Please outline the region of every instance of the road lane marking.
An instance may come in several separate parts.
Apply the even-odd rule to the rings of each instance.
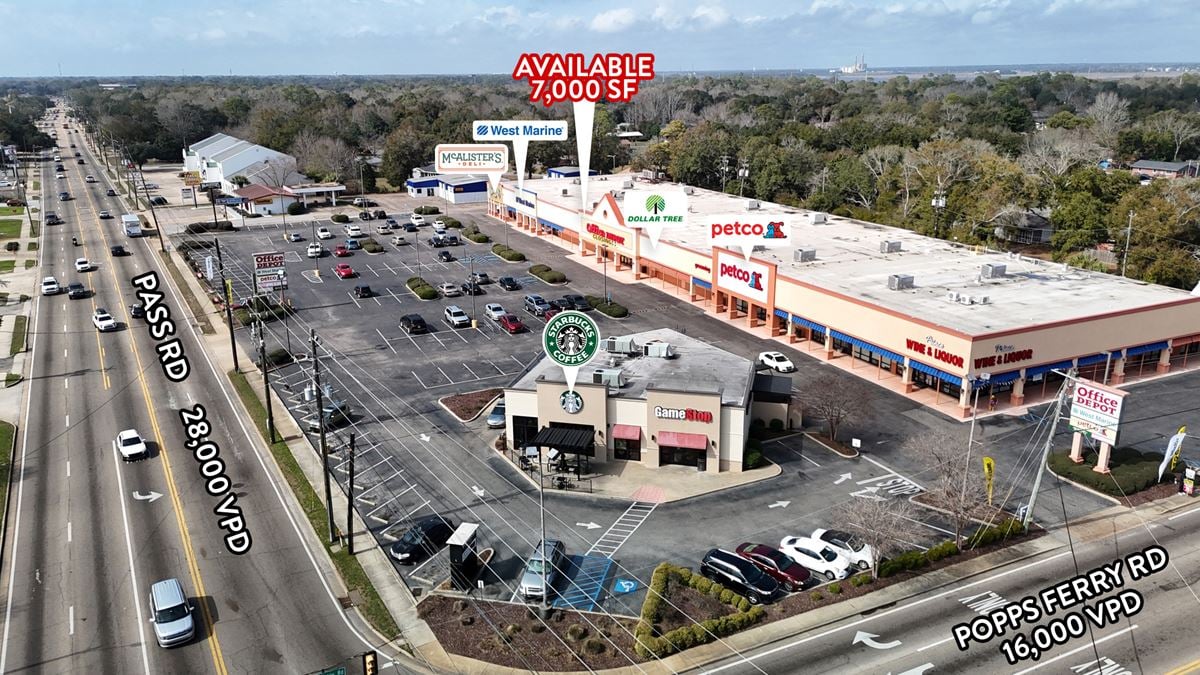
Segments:
[[[69,629],[69,635],[74,635],[75,631],[74,622],[74,606],[70,605],[68,613]]]
[[[71,476],[70,462],[68,459],[66,462],[66,474],[68,478]]]
[[[926,645],[922,647],[920,647],[915,651],[921,652],[931,648],[945,643],[955,639],[951,636]]]
[[[72,543],[72,524],[69,520],[67,523],[67,539],[68,543]]]
[[[65,414],[65,425],[69,430],[70,426],[70,418],[69,414]]]
[[[137,621],[140,648],[142,656],[144,671],[147,675],[150,673],[146,643],[143,611],[140,602],[141,592],[137,577],[133,553],[131,532],[129,524],[120,458],[114,442],[112,457],[117,471],[118,497],[121,508],[123,526],[131,579],[130,591],[134,598]]]
[[[1107,641],[1138,628],[1138,624],[1133,625],[1104,637],[1084,644],[1076,648],[1045,661],[1042,661],[1033,666],[1013,674],[1016,675],[1023,675],[1083,650],[1092,648],[1096,645]]]
[[[1170,521],[1183,517],[1197,513],[1200,513],[1200,508],[1192,509],[1191,510],[1168,517],[1167,520]]]

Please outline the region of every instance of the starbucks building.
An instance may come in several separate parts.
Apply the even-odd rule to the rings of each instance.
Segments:
[[[667,328],[599,340],[595,357],[579,370],[574,390],[568,389],[560,362],[588,355],[590,335],[573,335],[575,327],[550,325],[546,337],[548,355],[505,392],[507,448],[533,455],[555,450],[584,471],[612,462],[639,462],[645,466],[682,465],[708,472],[741,471],[748,433],[753,418],[798,425],[798,412],[789,408],[791,377],[755,371],[754,363]]]

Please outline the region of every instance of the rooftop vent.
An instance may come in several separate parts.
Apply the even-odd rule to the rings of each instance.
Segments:
[[[623,190],[621,191],[616,191],[613,193],[614,199],[619,200],[623,200],[625,192]]]
[[[690,186],[686,186],[684,189],[685,194],[690,195],[694,195],[695,193],[694,187]]]
[[[911,275],[897,274],[889,275],[888,282],[888,288],[891,290],[901,290],[914,288],[915,277]]]
[[[760,204],[758,200],[747,200],[746,205],[746,210],[757,210],[760,208]]]
[[[816,261],[817,255],[816,249],[806,249],[802,248],[794,251],[794,262],[812,262]]]
[[[810,218],[811,216],[811,224],[816,225],[823,224],[827,224],[827,214],[820,212],[812,212]]]
[[[625,189],[632,189],[633,187],[633,181],[631,180],[625,180],[622,184],[622,188]]]
[[[565,188],[563,188],[561,192],[562,194],[562,196],[568,196],[569,192],[569,190]]]
[[[581,183],[581,179],[576,177],[572,179],[572,183],[576,185],[582,184]]]
[[[619,354],[638,354],[640,350],[634,339],[628,336],[622,337],[608,337],[603,340],[602,347],[607,352]]]
[[[958,302],[960,298],[960,294],[954,291],[946,293],[946,299],[952,302]]]
[[[903,244],[899,241],[882,241],[880,245],[880,252],[886,254],[900,252]]]
[[[675,357],[675,352],[669,343],[660,341],[656,341],[647,344],[642,347],[642,352],[643,356],[670,359]]]
[[[592,384],[604,384],[610,387],[620,388],[625,385],[627,381],[621,369],[597,368],[592,375]]]
[[[998,279],[1006,277],[1006,265],[997,263],[988,263],[981,266],[981,276],[986,279]]]

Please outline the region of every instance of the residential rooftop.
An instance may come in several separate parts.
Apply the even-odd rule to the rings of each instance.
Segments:
[[[777,264],[780,275],[972,336],[1170,303],[1195,297],[1186,291],[1000,251],[927,237],[905,229],[827,214],[823,223],[809,210],[760,201],[756,210],[747,209],[748,199],[694,187],[688,198],[689,215],[684,226],[662,230],[661,240],[707,254],[711,251],[704,217],[716,215],[789,216],[793,223],[792,246],[753,252],[752,258]],[[580,186],[573,177],[525,180],[524,189],[537,193],[538,201],[573,210],[580,208]],[[588,192],[589,203],[594,204],[608,191],[631,192],[622,186],[633,180],[633,191],[687,186],[660,181],[653,184],[634,174],[590,177]],[[912,275],[913,288],[891,291],[887,283],[892,275]],[[983,268],[987,264],[1005,266],[1004,276],[985,278]],[[794,257],[799,249],[815,250],[814,262],[797,262]],[[885,253],[880,251],[885,242],[898,242],[899,251]],[[813,317],[813,321],[831,321],[834,317]],[[635,196],[625,196],[618,204],[635,200]],[[803,314],[804,307],[788,307],[793,311]]]
[[[753,362],[671,329],[657,329],[623,336],[601,336],[632,338],[638,349],[638,356],[613,355],[602,349],[590,364],[580,369],[577,383],[593,383],[593,373],[600,369],[619,369],[627,382],[615,393],[619,398],[644,399],[647,389],[681,390],[691,392],[720,392],[722,405],[743,407],[746,403],[755,370]],[[543,358],[511,388],[534,390],[538,381],[565,382],[562,368],[547,357]],[[675,357],[669,359],[653,356],[641,356],[641,347],[655,341],[669,343]]]

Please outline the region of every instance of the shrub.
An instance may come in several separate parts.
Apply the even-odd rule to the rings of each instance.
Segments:
[[[712,582],[708,579],[701,576],[693,579],[692,583],[690,584],[694,589],[703,594],[707,594],[712,586]]]
[[[741,611],[745,611],[749,610],[752,606],[748,599],[744,597],[740,597],[737,602],[737,608]]]
[[[824,594],[819,590],[815,590],[810,593],[810,599],[814,602],[821,602],[824,598]]]
[[[784,426],[783,419],[775,418],[770,421],[769,426],[770,430],[778,432],[783,430]]]
[[[760,429],[765,427],[765,421],[761,418],[753,418],[751,423],[751,427]]]
[[[275,366],[285,365],[291,363],[293,359],[292,355],[286,348],[277,348],[267,352],[266,359],[270,365]]]
[[[539,622],[537,623],[533,623],[529,626],[529,630],[531,633],[538,634],[542,633],[545,629],[545,625]]]
[[[546,272],[550,271],[552,269],[550,267],[542,264],[535,264],[529,268],[529,272],[534,275],[539,275]]]
[[[433,300],[438,298],[439,294],[437,290],[429,286],[424,286],[414,290],[414,293],[422,300]]]
[[[1015,519],[1010,519],[993,526],[981,528],[966,540],[966,547],[971,548],[985,546],[1024,533],[1025,529],[1021,522]]]
[[[732,591],[728,589],[723,589],[719,595],[719,599],[722,603],[727,604],[731,604],[733,600],[734,595]]]
[[[233,225],[230,221],[226,220],[215,223],[211,222],[200,222],[189,224],[185,229],[186,233],[191,234],[199,234],[209,232],[214,232],[232,231],[235,229]],[[146,225],[142,224],[143,229],[146,229]]]
[[[432,215],[439,214],[440,210],[437,206],[429,205],[424,205],[418,207],[414,209],[414,213],[421,215]]]
[[[594,306],[597,311],[614,318],[622,318],[628,316],[629,310],[624,306],[614,302],[609,303],[602,302]],[[556,272],[553,274],[560,274]]]
[[[583,642],[583,650],[589,654],[596,655],[602,654],[606,650],[606,645],[604,641],[598,638],[589,638]]]
[[[508,261],[519,262],[526,260],[525,255],[519,252],[498,243],[492,247],[493,253]]]
[[[449,216],[442,217],[442,219],[445,226],[450,229],[461,229],[463,226],[461,222],[457,219]]]
[[[474,620],[474,616],[468,615],[463,615],[459,617],[460,625],[468,626],[473,624]]]
[[[504,632],[511,636],[516,634],[521,631],[521,626],[516,624],[509,624],[505,627]]]
[[[567,628],[566,634],[568,638],[574,641],[579,641],[584,639],[588,634],[587,628],[580,624],[573,624]]]
[[[927,566],[930,562],[923,551],[907,551],[881,563],[878,572],[879,577],[888,577],[900,572],[918,569]]]
[[[763,458],[761,450],[757,449],[751,449],[748,442],[744,456],[743,463],[743,469],[754,469],[761,465]]]
[[[422,277],[416,276],[418,277],[412,277],[406,280],[406,286],[410,289],[416,290],[415,289],[420,286],[429,286],[428,282],[426,282]]]
[[[828,586],[828,590],[831,594],[836,595],[840,594],[842,591],[842,586],[838,583],[833,583]]]
[[[860,574],[851,577],[850,580],[851,585],[857,587],[869,584],[872,580],[871,574]]]
[[[338,213],[331,216],[331,221],[335,223],[344,224],[350,222],[350,217],[347,215]]]
[[[488,235],[479,233],[465,235],[472,242],[481,244],[490,242],[490,238]]]
[[[289,215],[296,216],[304,214],[307,210],[305,206],[301,203],[297,202],[293,202],[287,206],[287,214]]]
[[[455,612],[460,613],[464,611],[468,608],[468,603],[464,600],[459,600],[455,601],[452,606]]]
[[[957,555],[960,551],[954,541],[947,541],[930,548],[925,553],[926,558],[932,563],[951,556]]]
[[[362,249],[368,253],[378,253],[384,250],[383,248],[379,243],[372,239],[367,239],[361,243]]]
[[[547,272],[543,278],[547,283],[556,284],[562,284],[567,282],[568,280],[564,273],[556,271]]]

